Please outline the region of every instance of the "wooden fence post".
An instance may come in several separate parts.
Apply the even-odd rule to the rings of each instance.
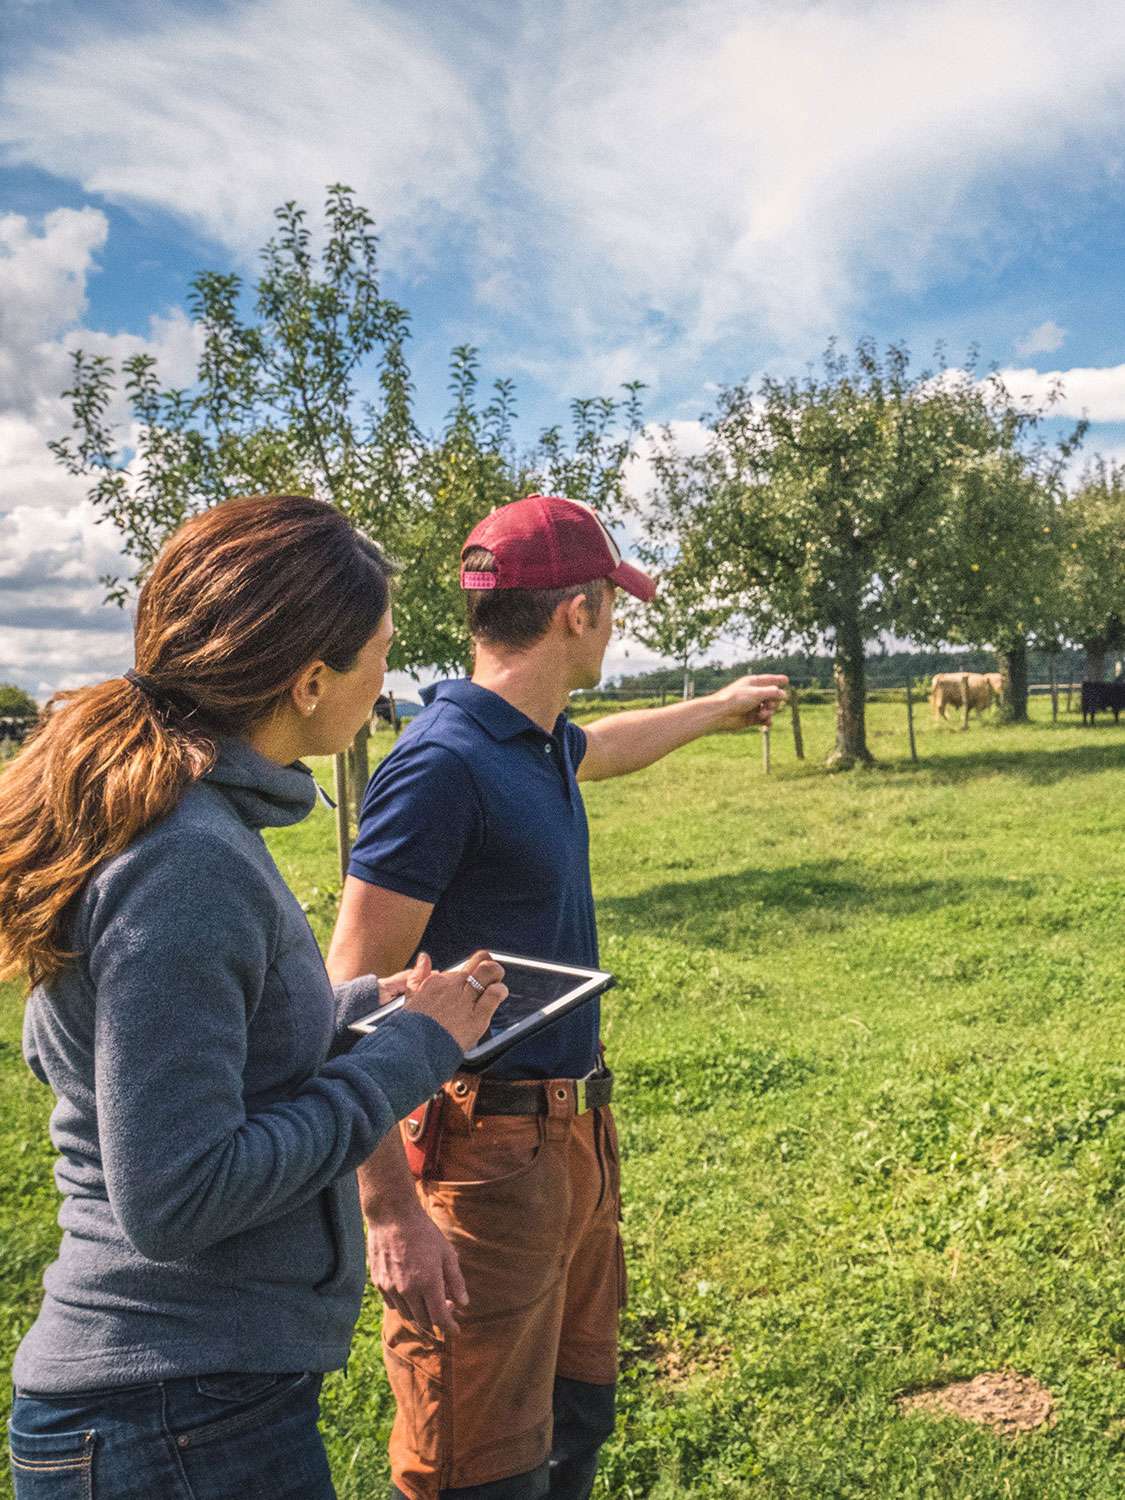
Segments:
[[[906,686],[907,721],[910,752],[912,762],[917,763],[918,759],[914,724],[912,686],[911,680],[908,675]]]
[[[963,703],[962,704],[963,713],[962,728],[967,731],[969,724],[970,703],[969,698],[969,683],[968,674],[962,673],[960,678]]]
[[[390,692],[388,696],[391,714],[392,725],[394,733],[397,737],[401,731],[401,725],[394,693]]]
[[[347,752],[334,755],[334,784],[336,807],[336,827],[341,883],[346,875],[350,852],[348,797]]]
[[[1059,711],[1059,696],[1055,658],[1051,656],[1051,665],[1050,689],[1051,697],[1052,722],[1057,724]]]
[[[802,761],[805,757],[804,752],[803,737],[799,709],[799,695],[796,686],[790,686],[788,695],[791,712],[795,754],[797,759]]]
[[[1072,700],[1074,684],[1073,677],[1068,681],[1066,703],[1066,714],[1069,715],[1072,711]]]

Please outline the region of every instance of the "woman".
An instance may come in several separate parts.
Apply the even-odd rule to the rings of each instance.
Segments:
[[[259,830],[298,822],[314,807],[315,785],[300,757],[344,750],[379,696],[392,629],[387,561],[343,516],[314,499],[284,496],[230,501],[190,521],[164,547],[138,600],[135,670],[58,698],[32,742],[0,779],[0,975],[30,975],[24,1046],[28,1063],[59,1097],[51,1121],[64,1236],[39,1316],[17,1353],[10,1437],[17,1498],[132,1500],[321,1500],[334,1494],[316,1421],[321,1373],[344,1365],[366,1278],[353,1172],[392,1125],[447,1081],[506,993],[500,967],[479,952],[462,973],[430,975],[428,960],[390,981],[365,977],[333,990],[303,911],[278,874]],[[347,1023],[404,989],[412,996],[400,1016],[345,1051]]]

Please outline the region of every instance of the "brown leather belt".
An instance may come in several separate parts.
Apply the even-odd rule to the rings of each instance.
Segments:
[[[549,1091],[573,1091],[576,1113],[607,1106],[612,1098],[614,1078],[612,1071],[599,1070],[579,1080],[552,1080],[548,1083],[511,1081],[487,1078],[481,1078],[476,1098],[475,1113],[494,1115],[540,1115],[550,1113]]]

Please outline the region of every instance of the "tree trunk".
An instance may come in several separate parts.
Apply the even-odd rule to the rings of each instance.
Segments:
[[[871,763],[873,759],[866,743],[865,706],[865,654],[863,633],[855,615],[836,629],[834,672],[836,695],[836,743],[826,762],[830,769],[848,770],[858,762]]]
[[[335,810],[338,857],[341,885],[346,878],[350,852],[350,835],[348,809],[348,782],[347,751],[334,755],[334,786],[336,806]]]
[[[370,722],[368,719],[357,733],[349,753],[350,787],[353,800],[353,816],[358,827],[363,800],[370,774],[369,766],[368,743],[370,736]]]
[[[1028,722],[1028,671],[1026,638],[1010,643],[997,651],[998,661],[1003,680],[1002,711],[1004,718],[1010,722]]]
[[[1107,645],[1106,637],[1100,637],[1083,642],[1086,656],[1085,681],[1100,682],[1105,680]]]

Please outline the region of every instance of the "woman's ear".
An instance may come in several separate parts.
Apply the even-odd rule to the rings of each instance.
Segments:
[[[306,665],[294,681],[289,691],[290,700],[298,713],[303,717],[310,717],[316,710],[322,699],[325,686],[325,664],[321,661],[317,660]]]

